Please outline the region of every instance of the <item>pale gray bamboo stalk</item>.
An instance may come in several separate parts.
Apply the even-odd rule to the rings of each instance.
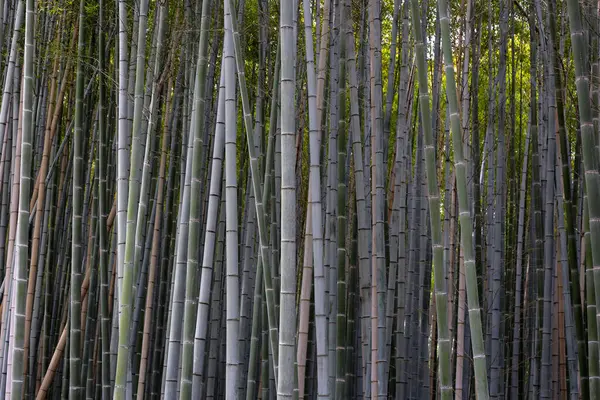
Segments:
[[[324,174],[325,187],[324,192],[325,200],[324,205],[325,211],[324,222],[325,226],[324,243],[324,266],[326,287],[325,302],[328,330],[327,328],[328,375],[329,397],[335,397],[336,337],[336,328],[335,307],[337,295],[336,277],[337,263],[336,227],[337,201],[336,203],[337,194],[338,158],[337,146],[339,130],[339,84],[340,42],[338,38],[338,23],[340,12],[339,1],[334,0],[332,11],[332,19],[329,72],[329,98],[328,111],[329,117],[328,134],[323,144],[323,150],[327,155],[327,162]]]
[[[19,0],[18,4],[14,20],[15,20],[11,42],[8,65],[5,70],[5,74],[0,112],[0,143],[4,143],[4,136],[9,116],[8,112],[10,103],[11,102],[12,86],[14,79],[15,63],[17,55],[18,44],[24,16],[25,1]]]
[[[239,356],[238,345],[239,325],[239,283],[238,244],[237,164],[236,142],[237,136],[237,118],[235,72],[235,64],[233,44],[233,31],[231,21],[231,14],[233,10],[230,6],[230,1],[224,0],[224,9],[225,37],[223,49],[223,59],[225,90],[225,200],[226,232],[226,345],[225,397],[229,399],[236,399],[240,396],[238,392]]]
[[[22,133],[21,144],[19,200],[14,262],[14,309],[11,320],[11,331],[15,333],[9,350],[13,358],[9,360],[10,376],[10,385],[7,384],[7,398],[21,399],[24,389],[24,378],[23,374],[24,366],[24,337],[28,333],[24,331],[26,299],[28,255],[29,221],[29,202],[31,182],[32,145],[33,131],[33,116],[32,111],[34,99],[33,89],[34,81],[33,71],[34,57],[34,40],[35,12],[33,0],[27,0],[26,5],[25,30],[25,39],[23,71],[22,108],[21,113]]]
[[[10,341],[10,335],[14,333],[14,326],[15,298],[14,293],[16,285],[13,284],[17,265],[15,261],[16,254],[15,250],[16,240],[16,234],[18,227],[18,220],[20,201],[20,177],[22,146],[22,125],[23,119],[18,117],[22,112],[22,97],[19,89],[20,73],[16,73],[14,85],[15,93],[13,97],[13,141],[13,147],[14,161],[12,167],[12,179],[11,200],[7,257],[6,268],[6,275],[11,283],[4,295],[3,307],[6,311],[3,317],[3,357],[1,383],[1,390],[6,392],[6,396],[9,397],[12,386],[12,378],[11,367],[13,363],[13,353],[14,342]],[[17,72],[21,68],[17,60]]]
[[[225,141],[224,135],[225,123],[225,92],[224,69],[222,69],[219,87],[217,117],[215,129],[210,182],[209,201],[207,215],[205,241],[203,252],[200,286],[194,345],[194,352],[192,398],[199,398],[204,391],[205,349],[209,324],[209,313],[211,289],[216,240],[218,211],[220,200],[222,176],[222,169]]]
[[[117,150],[117,230],[117,253],[118,257],[117,264],[117,306],[121,300],[123,272],[125,252],[128,190],[129,150],[129,138],[128,107],[129,103],[128,96],[128,52],[127,33],[128,29],[127,24],[127,4],[125,0],[118,0],[118,32],[119,37],[118,44],[118,127],[117,135],[118,137]]]
[[[401,182],[399,212],[398,265],[396,320],[396,340],[395,365],[396,369],[395,386],[397,396],[402,397],[405,386],[406,355],[404,351],[406,345],[405,334],[405,300],[407,272],[406,242],[407,234],[407,193],[409,186],[409,181],[411,161],[407,156],[410,145],[409,130],[409,125],[414,94],[410,84],[412,73],[409,68],[409,53],[408,38],[410,30],[409,25],[409,0],[404,0],[403,6],[402,47],[400,76],[399,101],[396,134],[396,144],[397,148],[396,156],[399,160],[399,168],[396,173],[400,175]]]
[[[3,321],[2,354],[3,358],[0,388],[8,397],[12,386],[12,375],[9,371],[13,361],[12,347],[10,339],[11,332],[14,332],[14,306],[15,302],[14,295],[15,286],[13,282],[15,274],[16,264],[14,264],[16,235],[18,223],[20,188],[20,177],[22,142],[22,125],[23,119],[18,117],[22,112],[22,97],[20,94],[20,89],[19,80],[21,67],[17,58],[15,67],[17,71],[15,75],[13,84],[14,90],[13,100],[12,135],[13,148],[12,149],[14,162],[12,164],[12,181],[8,244],[7,248],[6,275],[9,280],[8,290],[4,292]]]
[[[244,126],[246,135],[253,187],[255,198],[256,213],[258,218],[259,238],[263,267],[267,309],[268,313],[268,323],[270,334],[270,345],[273,356],[273,365],[275,380],[277,379],[278,359],[278,330],[277,323],[275,319],[275,301],[273,293],[273,284],[270,260],[269,247],[267,243],[267,237],[266,222],[264,216],[264,203],[258,199],[263,199],[263,194],[260,182],[258,160],[254,143],[252,124],[252,117],[248,99],[245,75],[239,33],[234,15],[230,14],[233,36],[237,73],[242,103],[242,110],[244,118]],[[232,4],[232,0],[228,0],[231,9],[233,8]]]
[[[193,111],[193,146],[191,178],[189,228],[187,246],[187,270],[185,290],[185,305],[183,317],[183,346],[182,350],[180,387],[181,399],[187,399],[191,398],[193,387],[194,340],[197,316],[198,270],[198,247],[202,236],[200,232],[202,192],[202,162],[204,146],[202,129],[205,125],[205,111],[206,105],[205,93],[207,64],[208,32],[208,21],[209,1],[204,1],[202,7],[202,14],[200,26],[200,33],[195,86]],[[190,133],[190,141],[192,138],[192,133]]]
[[[313,272],[313,245],[312,222],[312,207],[307,207],[307,212],[304,236],[304,257],[302,271],[302,278],[300,292],[297,356],[298,374],[298,398],[301,400],[305,398],[305,392],[307,376],[306,371],[310,323],[309,322],[310,314]],[[308,1],[304,1],[305,6]]]
[[[262,309],[264,305],[262,296],[264,280],[263,275],[263,263],[260,251],[257,258],[258,259],[256,281],[254,292],[255,302],[253,306],[252,341],[258,340],[258,330],[262,328],[258,325],[267,322],[254,319],[254,316],[258,316],[262,315]],[[262,204],[268,204],[271,196],[272,176],[272,169],[275,146],[275,130],[270,129],[267,143],[266,156],[263,166],[264,174],[262,200]],[[274,88],[279,88],[279,65],[278,61],[280,54],[280,48],[278,44],[274,73],[274,77],[272,84],[274,89],[271,101],[270,120],[269,127],[277,126],[278,116],[278,99],[279,91]],[[259,350],[256,346],[251,348],[247,385],[246,398],[249,399],[256,393],[253,387],[257,384],[256,380],[255,371]],[[268,220],[269,218],[267,214],[263,217]]]
[[[179,387],[178,376],[179,372],[182,334],[182,326],[184,309],[186,276],[187,256],[187,247],[189,227],[191,172],[193,157],[193,147],[194,117],[188,134],[187,154],[185,162],[183,185],[183,190],[180,196],[180,210],[178,214],[177,226],[175,258],[175,264],[171,280],[171,297],[169,304],[168,331],[166,337],[167,346],[165,357],[165,370],[163,374],[165,394],[167,398],[174,396]],[[196,79],[195,86],[199,85],[200,79]],[[194,91],[194,96],[199,93],[198,89]]]
[[[210,339],[208,354],[206,392],[200,394],[206,398],[212,398],[215,390],[216,381],[217,356],[219,349],[218,339],[221,335],[219,333],[221,326],[221,320],[223,316],[220,307],[222,301],[223,291],[223,267],[225,231],[225,185],[223,181],[221,189],[219,212],[219,219],[217,235],[217,244],[215,250],[215,260],[213,293],[211,297],[210,314],[211,318],[210,325]]]
[[[295,357],[296,325],[296,306],[295,302],[296,290],[296,185],[295,165],[296,161],[295,124],[295,59],[296,49],[294,36],[296,25],[294,21],[293,14],[296,7],[294,0],[281,0],[280,5],[280,27],[281,53],[286,56],[281,57],[281,74],[280,78],[281,94],[281,147],[282,151],[281,208],[281,248],[280,259],[281,283],[279,337],[279,354],[277,388],[277,399],[291,398],[296,385]]]
[[[191,199],[191,188],[194,163],[195,132],[204,126],[197,122],[202,119],[197,113],[203,113],[204,95],[202,88],[204,83],[205,76],[202,76],[202,63],[197,63],[195,73],[191,122],[189,126],[187,149],[187,154],[185,160],[185,172],[183,176],[183,192],[180,196],[180,211],[178,217],[178,230],[176,240],[176,261],[172,281],[173,286],[172,293],[171,309],[169,313],[169,328],[167,353],[165,357],[166,365],[166,370],[163,376],[165,383],[165,396],[169,398],[177,393],[179,386],[179,377],[181,349],[181,342],[183,338],[183,331],[184,307],[187,277],[188,246]]]
[[[371,302],[371,277],[369,253],[369,246],[371,227],[369,223],[365,191],[367,183],[364,176],[363,161],[362,134],[359,110],[359,105],[357,101],[350,101],[350,126],[352,133],[352,148],[354,167],[358,233],[359,283],[362,301],[360,302],[362,358],[363,364],[361,369],[368,372],[370,367],[369,337],[370,339],[369,306]],[[347,49],[346,62],[349,74],[350,95],[352,99],[359,99],[358,75],[356,65],[356,57],[354,36],[351,22],[349,22],[345,33]],[[368,373],[363,373],[364,389],[370,388]],[[352,21],[350,14],[348,20]]]
[[[381,33],[380,0],[369,0],[369,40],[371,111],[370,117],[373,130],[371,134],[371,163],[372,235],[371,239],[372,245],[371,268],[372,274],[371,297],[371,397],[377,394],[377,398],[386,398],[386,386],[383,381],[387,364],[385,357],[385,284],[386,280],[384,238],[384,214],[383,127],[381,62]]]
[[[315,297],[315,312],[317,335],[317,389],[319,398],[328,398],[330,393],[328,382],[329,361],[327,352],[328,344],[328,337],[325,304],[326,285],[325,280],[322,225],[323,227],[321,195],[320,146],[320,132],[318,102],[318,89],[315,77],[313,44],[312,37],[312,20],[308,0],[303,0],[305,37],[310,39],[305,42],[307,73],[308,108],[309,116],[309,140],[310,162],[309,193],[309,203],[312,233],[312,245]],[[304,397],[304,391],[300,390],[299,397]],[[304,388],[304,382],[299,382],[300,387]],[[326,7],[330,2],[326,0]],[[321,38],[321,43],[326,39]]]

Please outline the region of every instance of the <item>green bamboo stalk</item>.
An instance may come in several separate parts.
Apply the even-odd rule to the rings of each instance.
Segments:
[[[208,19],[209,1],[204,1],[202,7],[202,14],[200,26],[200,34],[197,64],[197,80],[199,80],[194,97],[196,111],[194,115],[195,121],[193,158],[190,199],[190,217],[188,241],[186,292],[186,299],[183,320],[183,338],[182,365],[180,389],[180,395],[182,399],[191,399],[192,391],[193,359],[194,351],[194,340],[196,328],[198,286],[196,277],[198,272],[197,247],[200,240],[200,205],[202,200],[200,196],[202,187],[201,182],[202,153],[203,147],[202,130],[204,126],[205,90],[207,60],[208,34]]]
[[[100,374],[103,398],[109,398],[111,389],[110,382],[109,333],[110,325],[108,306],[108,287],[107,250],[106,209],[107,180],[106,165],[106,144],[107,140],[106,131],[106,90],[103,73],[99,73],[98,78],[99,103],[98,110],[98,139],[99,143],[97,151],[98,179],[98,207],[99,251],[100,311],[101,324],[100,328],[101,344],[101,370]],[[98,67],[101,72],[105,70],[105,56],[104,49],[105,45],[104,18],[104,0],[100,0],[99,4],[98,37]]]
[[[257,391],[253,386],[257,386],[255,370],[260,350],[255,342],[258,340],[258,333],[265,321],[260,318],[264,304],[262,295],[264,287],[262,252],[259,252],[258,256],[256,276],[254,296],[252,328],[252,338],[253,346],[251,346],[247,384],[246,399],[251,400]],[[271,194],[272,169],[275,147],[275,129],[270,129],[267,142],[266,157],[263,166],[264,171],[262,202],[264,205],[268,205]],[[279,90],[277,90],[280,81],[279,77],[280,65],[279,61],[280,55],[280,47],[278,43],[273,76],[273,95],[271,99],[270,121],[268,126],[272,127],[277,125],[278,117],[278,105]]]
[[[346,245],[347,209],[346,210],[347,194],[346,178],[347,180],[346,161],[347,146],[346,103],[346,72],[345,49],[346,41],[342,39],[339,44],[338,105],[338,122],[337,149],[338,156],[337,177],[337,225],[336,229],[337,237],[337,298],[336,329],[336,361],[335,398],[340,400],[346,398],[345,390],[346,382],[346,328],[347,303],[346,276],[346,256],[347,252]],[[342,0],[340,4],[340,24],[343,32],[347,23],[347,11],[346,2]]]
[[[585,57],[586,45],[581,19],[580,5],[577,0],[569,0],[567,3],[571,41],[574,58],[575,74],[575,81],[577,92],[579,117],[581,132],[581,141],[585,174],[585,185],[587,192],[587,199],[592,257],[595,295],[595,302],[597,306],[600,302],[600,189],[598,169],[597,134],[592,119],[592,110],[590,102],[590,86]],[[600,320],[599,308],[596,308],[596,315],[597,325]]]
[[[140,128],[142,115],[143,95],[143,87],[146,23],[147,18],[148,0],[142,0],[140,7],[139,15],[137,56],[135,82],[135,95],[131,149],[131,164],[129,170],[129,179],[126,221],[126,230],[123,267],[122,266],[123,275],[119,308],[119,333],[115,383],[115,399],[125,399],[127,388],[131,383],[128,377],[130,370],[128,364],[130,357],[129,338],[132,315],[133,290],[135,269],[135,243],[137,220],[141,187],[141,180],[142,150]]]
[[[446,88],[449,111],[450,123],[453,140],[453,156],[456,174],[456,183],[459,207],[459,218],[461,229],[461,242],[466,275],[467,297],[473,355],[473,360],[475,372],[475,391],[477,400],[483,400],[489,398],[488,384],[486,372],[486,359],[484,350],[480,307],[479,301],[477,275],[474,256],[473,239],[473,223],[471,215],[467,189],[466,174],[466,163],[464,155],[464,148],[461,131],[461,126],[457,95],[456,83],[450,35],[450,19],[448,13],[448,5],[446,0],[437,0],[438,7],[446,74]],[[412,0],[414,8],[418,5],[416,1]],[[433,212],[432,206],[429,212]]]
[[[441,224],[439,188],[438,184],[436,167],[435,146],[432,129],[428,83],[426,57],[418,1],[412,0],[411,2],[413,33],[415,37],[415,53],[417,66],[419,89],[419,101],[425,153],[429,209],[432,238],[434,277],[435,298],[437,317],[438,341],[438,350],[439,384],[442,399],[451,399],[453,386],[451,380],[451,367],[450,363],[451,347],[449,338],[447,306],[448,302],[446,284]]]
[[[199,109],[198,105],[203,97],[199,87],[203,85],[200,68],[201,63],[197,63],[195,70],[192,113],[192,119],[187,131],[188,139],[185,162],[185,167],[182,166],[182,182],[184,187],[180,196],[180,211],[178,217],[178,229],[176,239],[176,263],[173,274],[171,296],[168,324],[169,328],[167,338],[166,369],[163,376],[165,383],[165,396],[169,398],[174,397],[180,385],[178,379],[181,362],[181,356],[182,325],[184,317],[185,288],[187,284],[186,278],[188,273],[187,264],[188,259],[187,255],[190,217],[191,187],[195,130],[202,127],[196,125]]]
[[[594,285],[591,239],[591,234],[589,230],[589,214],[587,193],[584,196],[583,227],[584,235],[583,240],[584,252],[584,259],[586,275],[586,293],[588,325],[588,352],[589,356],[588,361],[589,372],[590,400],[599,399],[600,393],[599,351],[598,342],[597,326],[595,323],[596,313],[596,309]]]
[[[531,91],[530,123],[532,155],[532,194],[531,194],[533,230],[532,271],[535,271],[536,279],[540,280],[543,278],[536,274],[541,274],[543,258],[543,231],[542,208],[542,194],[540,172],[540,153],[538,127],[537,98],[538,100],[536,79],[537,61],[537,40],[534,20],[534,4],[531,5],[532,15],[529,20],[531,33],[530,58]],[[536,372],[537,359],[533,356],[531,369]],[[532,387],[534,387],[533,383],[537,375],[532,372],[530,382]],[[532,348],[530,352],[535,353],[539,348]],[[538,281],[537,293],[541,290]],[[541,324],[541,319],[536,323]]]
[[[259,331],[261,328],[261,317],[263,305],[262,297],[263,287],[263,270],[261,257],[259,252],[256,274],[256,279],[254,291],[254,295],[252,315],[251,338],[250,352],[249,357],[246,390],[246,400],[251,400],[256,398],[258,385],[257,376],[258,352],[260,351],[259,346]]]
[[[581,306],[579,286],[579,275],[577,267],[577,252],[574,220],[573,216],[572,195],[570,173],[570,158],[567,147],[567,128],[565,123],[564,104],[564,92],[563,82],[559,66],[560,56],[558,51],[553,50],[551,63],[554,70],[557,112],[559,155],[561,163],[561,172],[563,189],[565,222],[567,231],[568,245],[568,260],[570,279],[570,292],[572,296],[573,311],[575,324],[575,331],[577,340],[578,362],[582,385],[581,390],[583,398],[589,397],[589,386],[586,378],[588,374],[586,360],[587,358],[583,324],[583,315]],[[555,18],[549,18],[550,32],[554,44],[558,43],[556,23]],[[549,1],[549,8],[551,15],[557,10],[554,1]]]

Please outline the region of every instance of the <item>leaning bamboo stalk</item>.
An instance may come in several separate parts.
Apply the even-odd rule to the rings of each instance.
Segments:
[[[196,119],[198,108],[192,108],[192,117],[189,126],[184,125],[187,138],[186,158],[182,166],[181,184],[183,185],[179,201],[180,205],[178,214],[175,257],[175,264],[171,279],[171,285],[169,305],[169,312],[167,322],[168,329],[166,337],[167,348],[164,360],[165,366],[163,374],[164,388],[164,396],[169,397],[175,396],[179,385],[178,378],[180,363],[182,332],[182,325],[185,311],[184,307],[187,270],[187,254],[189,233],[190,211],[190,196],[193,161],[194,135],[196,128]],[[202,95],[199,89],[202,79],[198,63],[195,70],[194,89],[194,104]]]
[[[312,208],[308,206],[307,211],[304,235],[304,257],[302,271],[302,278],[300,292],[299,311],[298,334],[297,359],[298,371],[298,398],[301,400],[305,398],[307,357],[309,334],[309,328],[310,308],[312,289],[313,267],[313,245],[312,222]]]
[[[315,73],[312,34],[311,15],[308,1],[304,0],[303,5],[304,11],[305,35],[307,39],[305,44],[307,71],[307,89],[308,95],[309,129],[310,172],[309,183],[309,214],[306,218],[311,218],[311,249],[313,259],[310,263],[314,272],[315,302],[315,311],[317,335],[317,391],[320,396],[326,397],[330,394],[327,374],[329,370],[327,352],[327,341],[328,337],[325,304],[325,272],[323,262],[323,246],[320,161],[319,107],[318,103],[320,79],[317,83]],[[299,397],[304,397],[304,379],[299,375]],[[299,359],[299,369],[304,375],[304,366],[306,355],[304,355],[301,363]],[[307,315],[308,309],[304,303],[304,311],[301,309],[301,316]],[[325,41],[326,37],[322,37],[321,44]],[[310,293],[307,297],[310,301]],[[321,62],[321,55],[318,61]]]
[[[122,269],[122,284],[120,289],[119,326],[119,334],[117,358],[117,369],[115,383],[115,398],[122,399],[126,396],[126,390],[130,390],[131,380],[127,377],[131,372],[128,362],[130,358],[130,349],[129,340],[131,321],[133,313],[133,291],[136,260],[135,253],[136,232],[139,203],[141,196],[141,169],[143,161],[142,152],[141,128],[144,82],[145,47],[148,5],[148,0],[142,0],[139,7],[137,41],[136,52],[132,46],[131,58],[136,57],[135,70],[135,92],[131,141],[131,159],[129,167],[129,172],[125,242]],[[131,78],[128,83],[131,87]],[[133,61],[130,66],[133,68]]]
[[[464,258],[469,318],[471,330],[471,338],[475,368],[476,396],[478,400],[488,399],[489,395],[486,371],[486,360],[483,345],[483,340],[476,268],[473,250],[473,223],[470,212],[470,208],[467,191],[466,172],[466,167],[458,106],[455,75],[450,37],[450,20],[448,14],[448,3],[444,0],[438,0],[443,49],[446,73],[446,88],[450,117],[450,123],[453,139],[454,160],[457,184],[457,191],[459,203],[459,217],[461,229],[461,241]]]
[[[35,286],[38,262],[41,251],[40,247],[42,218],[44,214],[46,188],[45,179],[40,179],[38,192],[39,194],[39,200],[37,203],[32,241],[32,249],[27,292],[26,316],[25,325],[25,332],[30,332]],[[49,132],[50,124],[50,117],[46,124],[46,131],[44,137],[43,151],[41,164],[39,172],[40,177],[45,177],[48,165],[48,159],[50,155],[50,149],[52,142]],[[56,76],[58,65],[58,58],[56,58],[54,64],[54,69],[50,92],[50,103],[48,113],[49,117],[53,108],[54,98],[56,87]],[[26,334],[24,348],[24,359],[28,360],[29,346],[29,335]],[[27,371],[28,363],[26,363],[24,372],[27,376]]]
[[[255,204],[258,223],[259,238],[263,268],[269,329],[270,333],[270,344],[273,357],[273,366],[275,373],[275,380],[277,380],[278,358],[278,332],[277,323],[275,319],[275,304],[273,292],[272,274],[270,260],[269,248],[266,235],[267,231],[264,215],[264,206],[259,174],[258,157],[254,143],[252,116],[248,98],[243,58],[241,49],[240,36],[235,17],[230,13],[232,27],[236,66],[240,92],[242,100],[242,107],[250,164],[253,188],[255,196]],[[232,0],[228,1],[232,10]]]
[[[146,379],[146,373],[150,349],[150,333],[153,316],[153,306],[154,294],[157,278],[157,269],[159,253],[159,245],[161,234],[161,226],[164,190],[167,150],[169,134],[168,125],[168,116],[164,125],[165,129],[162,139],[160,163],[158,175],[157,190],[156,209],[152,239],[152,246],[147,289],[145,305],[141,360],[139,370],[139,377],[137,391],[137,398],[140,400],[144,399]],[[165,109],[168,111],[170,106],[169,95]],[[164,15],[164,7],[160,12]],[[167,87],[171,88],[171,81]],[[170,93],[169,89],[166,93]],[[161,18],[165,17],[161,15]]]
[[[59,363],[61,359],[66,343],[68,330],[66,325],[62,332],[59,340],[48,367],[47,372],[44,376],[40,387],[36,396],[36,400],[43,400],[47,397],[48,392],[51,388],[52,381],[57,371]]]
[[[60,322],[64,324],[61,333],[53,353],[51,360],[44,376],[43,377],[41,385],[36,395],[36,400],[45,400],[53,380],[58,370],[58,364],[60,361],[66,345],[67,339],[67,335],[70,331],[69,322],[67,319]],[[86,301],[88,293],[89,286],[85,285],[82,285],[79,292],[82,302]]]
[[[255,301],[253,305],[252,340],[254,343],[258,338],[258,331],[263,328],[261,326],[265,321],[257,319],[262,314],[262,310],[264,305],[262,296],[264,283],[263,274],[263,265],[261,253],[259,253],[256,275],[255,291],[254,293]],[[267,142],[266,155],[263,167],[264,171],[262,200],[263,204],[269,204],[271,193],[272,169],[275,147],[275,130],[270,128]],[[269,126],[272,127],[277,125],[278,117],[278,103],[279,91],[275,89],[271,101],[270,119]],[[255,392],[253,388],[256,384],[256,372],[253,368],[249,368],[246,397],[247,400],[252,399]],[[279,77],[280,65],[278,61],[280,56],[280,47],[278,45],[274,71],[273,88],[278,88],[280,80]],[[250,367],[256,367],[259,349],[254,346],[251,350],[249,362]],[[298,374],[301,373],[301,365],[298,361]],[[298,386],[302,385],[299,380]],[[264,218],[268,219],[267,214]],[[311,252],[308,256],[312,256]]]
[[[194,358],[192,392],[194,399],[203,394],[205,362],[205,350],[209,325],[210,290],[212,281],[216,236],[222,180],[222,170],[224,151],[224,109],[225,101],[224,92],[225,88],[224,77],[224,70],[222,70],[217,101],[217,117],[214,138],[208,207],[205,242],[203,252],[200,286],[194,346]]]
[[[194,340],[198,307],[197,299],[198,291],[197,279],[198,271],[198,262],[196,252],[196,247],[200,241],[200,209],[202,185],[201,180],[201,174],[203,151],[204,145],[202,135],[202,130],[204,126],[205,110],[205,88],[207,64],[207,51],[209,35],[208,28],[208,21],[209,1],[204,1],[202,7],[202,14],[200,26],[199,48],[197,58],[196,83],[194,95],[194,120],[192,124],[195,128],[193,134],[193,159],[190,198],[190,210],[189,229],[187,247],[187,274],[185,290],[185,306],[183,316],[183,348],[181,364],[181,375],[180,392],[183,399],[189,399],[192,393]]]
[[[15,69],[19,38],[20,37],[24,14],[25,2],[21,0],[18,3],[14,19],[15,19],[12,36],[10,50],[8,65],[5,71],[5,77],[2,94],[2,101],[0,111],[0,144],[4,141],[4,136],[8,120],[9,120],[9,106],[11,101],[10,97],[13,91],[12,87],[14,79],[13,77]]]
[[[447,299],[448,295],[446,285],[440,210],[440,200],[436,166],[435,147],[431,119],[431,110],[429,104],[429,94],[424,40],[423,40],[418,2],[415,0],[411,1],[413,29],[416,41],[415,49],[417,68],[419,79],[419,101],[423,133],[429,207],[432,238],[434,274],[435,300],[437,314],[438,342],[439,385],[442,399],[452,399],[452,389],[450,364],[451,350],[448,327]]]

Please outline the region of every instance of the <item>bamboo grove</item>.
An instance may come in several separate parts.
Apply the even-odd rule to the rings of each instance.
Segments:
[[[456,399],[600,399],[600,205],[600,3],[587,0],[78,0],[0,0],[0,399],[8,399]]]

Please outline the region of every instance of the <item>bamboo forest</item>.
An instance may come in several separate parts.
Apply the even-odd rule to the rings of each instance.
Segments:
[[[0,399],[144,400],[239,399],[600,400],[600,0],[0,0]]]

